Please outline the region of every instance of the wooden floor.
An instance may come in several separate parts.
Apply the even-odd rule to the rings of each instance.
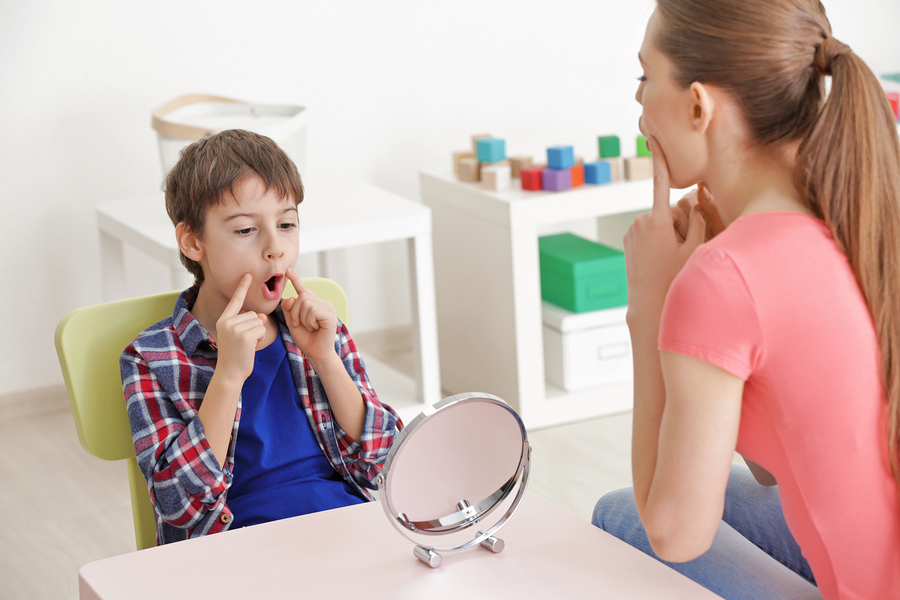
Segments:
[[[135,550],[125,463],[108,463],[89,455],[80,447],[64,390],[60,387],[32,393],[0,398],[0,512],[3,516],[0,532],[0,599],[77,599],[77,569],[91,561]],[[588,521],[596,498],[608,491],[630,485],[629,459],[631,414],[626,414],[529,432],[532,454],[530,489]],[[408,329],[400,328],[354,336],[360,349],[407,372],[412,368]]]

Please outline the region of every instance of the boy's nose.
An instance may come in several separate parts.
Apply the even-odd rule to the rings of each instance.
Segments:
[[[280,258],[284,253],[284,247],[282,242],[276,234],[269,236],[264,250],[266,258]]]

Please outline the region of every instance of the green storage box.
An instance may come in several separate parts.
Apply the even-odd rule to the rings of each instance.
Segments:
[[[627,284],[624,254],[620,251],[568,233],[539,237],[540,268],[542,299],[576,313],[605,309],[627,304]]]

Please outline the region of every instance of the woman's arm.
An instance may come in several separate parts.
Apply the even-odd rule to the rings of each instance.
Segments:
[[[637,507],[651,544],[658,556],[666,561],[681,562],[696,558],[710,547],[723,513],[725,491],[738,432],[743,386],[743,380],[713,365],[686,355],[657,351],[664,391],[654,397],[635,398],[634,438],[642,441],[634,444],[632,462]]]

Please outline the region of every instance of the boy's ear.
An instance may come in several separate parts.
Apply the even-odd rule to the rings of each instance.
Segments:
[[[187,227],[186,222],[181,222],[176,225],[176,238],[180,251],[188,258],[198,263],[205,254],[205,248],[200,237]]]
[[[704,134],[708,128],[713,116],[715,102],[708,89],[704,84],[697,82],[691,83],[690,90],[692,95],[691,112],[691,120],[697,133]]]

